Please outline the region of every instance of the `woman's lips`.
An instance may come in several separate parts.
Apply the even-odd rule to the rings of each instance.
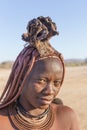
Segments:
[[[50,104],[52,102],[53,98],[52,97],[50,98],[46,98],[48,97],[44,98],[46,97],[42,98],[44,97],[40,98],[40,102],[43,104]]]

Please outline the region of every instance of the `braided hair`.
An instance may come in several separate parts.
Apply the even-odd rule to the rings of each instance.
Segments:
[[[57,30],[56,24],[53,22],[52,21],[50,17],[45,17],[41,16],[39,17],[35,19],[35,18],[28,22],[27,29],[27,33],[24,33],[22,36],[22,40],[23,40],[28,43],[27,44],[19,54],[16,59],[13,65],[12,70],[6,85],[4,90],[0,98],[0,109],[3,108],[4,108],[13,102],[15,102],[20,95],[21,93],[27,78],[28,77],[31,70],[34,64],[37,60],[41,60],[47,57],[47,58],[51,56],[54,57],[54,56],[58,58],[58,60],[62,63],[63,69],[63,73],[62,82],[63,82],[65,70],[63,57],[62,57],[61,53],[60,53],[57,51],[50,45],[49,40],[52,36],[58,35],[60,33]]]

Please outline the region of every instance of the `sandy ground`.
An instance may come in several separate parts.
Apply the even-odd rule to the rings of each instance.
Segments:
[[[65,79],[60,91],[58,95],[58,97],[59,97],[63,100],[64,104],[69,106],[73,108],[76,113],[78,117],[78,120],[80,125],[80,129],[83,130],[87,130],[87,103],[86,105],[87,101],[87,66],[83,66],[85,67],[67,67],[66,70]],[[3,86],[5,86],[9,73],[10,75],[10,70],[6,69],[0,69],[0,93],[2,92],[3,88]]]

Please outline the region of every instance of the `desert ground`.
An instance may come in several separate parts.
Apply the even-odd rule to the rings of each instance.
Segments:
[[[65,105],[67,105],[74,109],[75,113],[76,112],[78,119],[80,127],[81,130],[87,130],[87,103],[86,105],[87,101],[87,66],[80,66],[76,67],[66,67],[66,70],[64,82],[58,95],[58,97],[62,99]],[[11,70],[9,69],[0,69],[0,93],[1,93],[6,83]]]

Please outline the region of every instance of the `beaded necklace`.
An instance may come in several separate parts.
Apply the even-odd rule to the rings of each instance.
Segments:
[[[28,117],[25,116],[27,115],[25,115],[20,111],[19,107],[15,104],[16,105],[10,105],[9,108],[9,118],[13,127],[15,128],[13,129],[20,130],[49,130],[53,124],[54,120],[54,114],[53,114],[51,106],[48,108],[50,109],[46,111],[48,111],[45,116],[41,118],[36,118],[38,119],[34,120]]]

